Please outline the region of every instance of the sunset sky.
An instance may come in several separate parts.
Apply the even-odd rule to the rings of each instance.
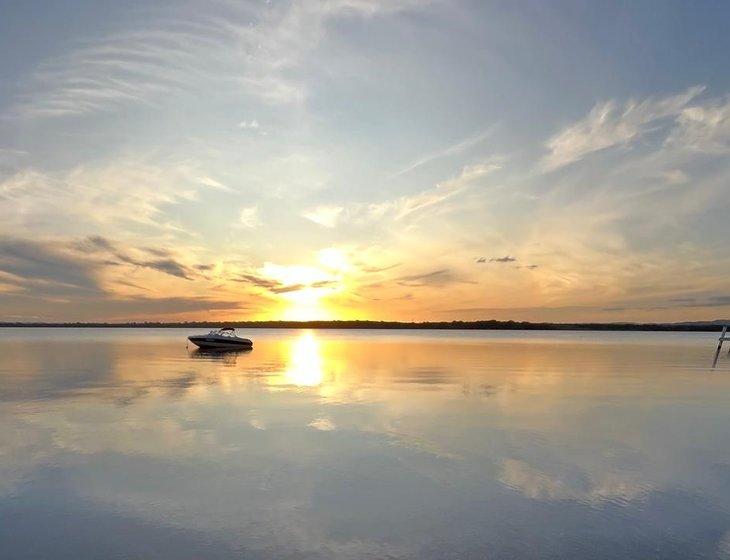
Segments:
[[[318,319],[604,321],[672,321],[730,318],[730,5],[725,2],[526,2],[375,0],[169,2],[77,0],[42,1],[3,2],[0,23],[0,321]]]

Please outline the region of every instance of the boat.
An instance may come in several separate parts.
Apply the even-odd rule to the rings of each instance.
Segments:
[[[188,340],[202,349],[251,349],[253,345],[252,340],[237,336],[233,327],[225,327],[218,330],[211,330],[208,334],[188,336]]]

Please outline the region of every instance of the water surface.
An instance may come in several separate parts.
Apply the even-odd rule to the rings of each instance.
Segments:
[[[202,353],[187,347],[182,329],[0,329],[0,558],[258,559],[633,558],[730,558],[730,364],[725,356],[716,370],[709,369],[717,334],[431,331],[249,331],[255,350],[242,353]]]

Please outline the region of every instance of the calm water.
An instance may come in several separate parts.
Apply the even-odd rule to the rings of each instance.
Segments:
[[[583,558],[650,559],[730,558],[730,361],[725,357],[716,371],[708,369],[718,334],[457,332],[250,331],[255,350],[237,354],[203,354],[186,348],[185,330],[0,330],[0,559],[110,559],[350,559]]]

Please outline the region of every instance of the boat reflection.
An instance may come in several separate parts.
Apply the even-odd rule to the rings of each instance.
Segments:
[[[222,362],[226,365],[236,365],[238,356],[244,354],[249,354],[252,352],[252,348],[241,349],[243,348],[229,349],[225,348],[215,349],[202,349],[198,348],[189,352],[189,356],[194,359],[210,361],[218,361]]]

